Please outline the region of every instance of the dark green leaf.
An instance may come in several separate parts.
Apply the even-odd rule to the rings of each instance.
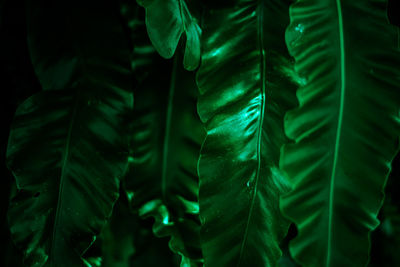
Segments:
[[[278,169],[279,153],[280,146],[287,141],[283,132],[283,113],[295,104],[295,85],[285,77],[290,71],[288,57],[284,41],[284,33],[288,20],[288,5],[281,1],[240,1],[235,7],[208,11],[204,17],[204,30],[202,40],[203,49],[201,66],[198,72],[197,79],[200,92],[198,111],[207,131],[207,136],[203,144],[199,164],[200,186],[200,215],[202,223],[202,245],[206,266],[275,266],[281,254],[279,243],[286,233],[289,223],[280,215],[278,199],[281,193],[287,191],[289,185]]]
[[[162,57],[167,58],[171,58],[174,54],[182,34],[185,33],[186,37],[186,46],[184,56],[184,67],[188,70],[193,70],[198,67],[200,59],[200,40],[201,30],[194,18],[192,16],[184,0],[137,0],[138,3],[146,9],[146,24],[149,37],[155,48]]]
[[[78,1],[54,2],[32,0],[28,2],[28,29],[29,47],[34,68],[44,90],[31,97],[21,104],[16,112],[10,135],[9,144],[7,153],[8,165],[16,178],[18,193],[13,199],[9,211],[9,220],[14,241],[24,252],[27,266],[84,266],[82,256],[91,244],[111,213],[113,205],[118,196],[119,178],[125,171],[127,160],[126,138],[122,116],[132,107],[131,83],[128,47],[117,14],[118,9],[108,1],[87,1],[83,3]]]
[[[136,105],[132,117],[132,153],[130,169],[127,175],[126,188],[132,199],[133,208],[139,211],[139,215],[144,218],[151,216],[155,218],[153,230],[157,236],[171,236],[170,249],[182,256],[182,260],[190,259],[190,264],[195,265],[202,260],[200,247],[198,209],[197,199],[198,193],[198,181],[196,169],[200,144],[204,134],[200,121],[196,112],[196,104],[197,90],[193,74],[182,69],[177,63],[181,56],[175,58],[171,76],[171,64],[155,54],[150,43],[146,43],[138,27],[136,39],[141,39],[142,43],[135,47],[132,66],[140,66],[145,78],[141,80],[135,90]]]
[[[290,9],[291,22],[287,32],[287,42],[290,52],[296,60],[295,69],[302,77],[301,86],[297,93],[299,107],[287,113],[285,123],[286,133],[295,143],[284,146],[280,165],[293,182],[294,190],[281,199],[281,207],[284,213],[296,223],[300,234],[291,242],[291,253],[302,266],[365,266],[369,256],[369,233],[379,225],[377,216],[383,200],[383,190],[392,160],[398,150],[400,91],[400,55],[397,45],[396,28],[389,24],[386,14],[387,1],[381,0],[351,1],[333,1],[299,0]]]

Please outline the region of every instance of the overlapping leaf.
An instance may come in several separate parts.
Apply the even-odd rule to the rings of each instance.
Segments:
[[[81,257],[91,244],[111,213],[112,207],[118,196],[119,178],[126,168],[127,154],[123,116],[132,106],[131,83],[129,60],[129,50],[114,6],[107,1],[88,1],[84,3],[73,1],[52,3],[36,1],[28,1],[28,29],[29,47],[34,68],[44,90],[31,97],[21,104],[16,113],[11,130],[7,155],[8,165],[16,179],[18,192],[12,200],[9,212],[9,220],[14,241],[23,251],[27,266],[85,266],[84,261]],[[93,10],[93,6],[99,7]]]
[[[283,132],[283,113],[295,104],[294,85],[286,76],[291,72],[284,37],[285,28],[289,21],[287,11],[289,6],[283,1],[239,1],[234,7],[208,10],[205,15],[202,42],[203,49],[201,66],[198,71],[197,78],[200,94],[198,105],[198,111],[208,133],[202,147],[198,170],[200,178],[200,216],[202,224],[202,246],[206,266],[275,266],[281,254],[279,243],[286,233],[289,223],[279,214],[279,196],[288,189],[288,185],[278,168],[280,146],[287,141]]]
[[[153,230],[157,236],[170,236],[170,249],[182,256],[182,262],[187,259],[192,266],[201,262],[202,256],[200,247],[198,209],[197,199],[198,193],[198,181],[196,169],[200,146],[204,133],[196,111],[196,103],[197,91],[193,74],[183,70],[177,62],[181,59],[175,58],[173,68],[170,61],[166,61],[158,56],[147,38],[144,26],[144,22],[137,18],[137,27],[133,29],[135,44],[132,67],[139,68],[142,77],[135,90],[136,105],[132,117],[131,146],[132,150],[130,170],[126,178],[126,188],[131,199],[133,208],[138,211],[140,216],[144,218],[150,216],[155,219]]]
[[[296,60],[295,69],[303,78],[303,84],[297,93],[299,107],[288,113],[285,122],[286,133],[296,143],[284,146],[281,161],[281,166],[291,179],[295,189],[281,199],[281,206],[284,213],[297,224],[299,233],[291,245],[291,253],[302,266],[365,266],[368,260],[369,242],[369,234],[379,223],[377,216],[383,200],[383,190],[392,160],[398,150],[400,91],[400,54],[397,45],[396,29],[388,23],[386,15],[386,1],[381,0],[355,1],[329,1],[297,0],[290,10],[291,22],[287,32],[287,43],[290,52]]]
[[[185,0],[137,0],[138,3],[146,9],[146,21],[147,31],[151,41],[158,53],[165,58],[172,58],[174,54],[183,33],[186,35],[186,45],[183,62],[184,62],[184,67],[188,70],[193,70],[198,67],[200,59],[200,40],[201,30],[196,21],[192,16],[186,4]]]

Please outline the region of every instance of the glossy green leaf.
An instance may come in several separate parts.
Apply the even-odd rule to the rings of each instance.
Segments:
[[[185,258],[189,258],[193,267],[202,260],[199,235],[200,227],[197,199],[198,195],[198,180],[196,170],[200,147],[204,134],[201,123],[196,112],[196,104],[197,90],[194,78],[194,73],[187,72],[177,63],[182,57],[179,52],[175,57],[173,66],[168,62],[157,55],[145,35],[141,34],[141,30],[139,26],[134,31],[135,39],[143,41],[134,48],[132,67],[140,67],[144,78],[140,80],[135,90],[136,105],[131,117],[132,125],[130,169],[126,178],[126,189],[132,202],[132,206],[144,218],[151,216],[155,219],[153,230],[158,237],[169,236],[171,239],[169,245],[172,250]]]
[[[286,233],[289,223],[279,214],[279,196],[288,189],[289,185],[278,169],[279,153],[280,146],[287,141],[283,132],[283,116],[286,110],[295,105],[295,85],[287,77],[291,72],[284,37],[285,28],[289,22],[288,13],[288,4],[281,1],[240,1],[235,7],[207,11],[205,15],[202,42],[203,49],[201,66],[198,71],[197,78],[200,94],[198,105],[198,111],[207,131],[207,135],[202,147],[198,168],[200,179],[200,216],[202,224],[202,246],[206,266],[275,266],[281,254],[279,243]]]
[[[198,67],[200,59],[200,40],[201,30],[195,19],[192,16],[184,0],[137,0],[138,3],[146,9],[146,21],[147,31],[151,41],[158,53],[165,58],[172,58],[178,45],[180,38],[184,32],[186,36],[186,45],[183,62],[184,66],[187,70],[193,70]]]
[[[117,10],[109,1],[87,1],[76,8],[78,1],[50,3],[36,0],[28,2],[28,31],[29,47],[34,68],[43,88],[42,92],[32,96],[20,105],[15,115],[10,135],[7,153],[7,163],[16,179],[18,191],[11,203],[8,216],[12,235],[15,242],[24,252],[25,264],[29,266],[84,266],[83,255],[110,216],[114,202],[118,197],[119,179],[124,173],[127,162],[127,141],[123,114],[132,108],[132,102],[129,51],[119,18],[111,10]]]
[[[383,200],[383,190],[392,160],[398,150],[400,91],[400,54],[397,45],[396,29],[390,25],[386,16],[386,0],[348,1],[329,1],[299,0],[294,3],[290,10],[291,22],[287,30],[286,40],[290,52],[296,60],[295,69],[302,78],[302,83],[297,93],[299,107],[287,113],[285,120],[285,132],[295,143],[284,146],[280,165],[293,182],[294,190],[281,198],[281,207],[285,215],[295,222],[300,233],[291,243],[291,253],[302,266],[365,266],[369,256],[369,233],[379,225],[377,216]]]

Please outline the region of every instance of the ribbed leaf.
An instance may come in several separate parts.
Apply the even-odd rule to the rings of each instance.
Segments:
[[[29,1],[28,34],[31,57],[37,75],[43,87],[43,91],[31,97],[21,104],[16,112],[10,135],[9,144],[7,153],[8,165],[16,178],[18,193],[13,199],[9,211],[9,220],[14,241],[24,252],[27,266],[85,266],[81,256],[91,244],[111,213],[112,207],[118,196],[119,178],[123,173],[127,163],[126,140],[122,114],[132,107],[131,82],[129,64],[129,52],[114,5],[106,1],[87,1],[83,3],[75,1],[51,3],[36,0]]]
[[[383,200],[383,190],[393,157],[398,149],[400,92],[400,55],[397,45],[396,29],[388,23],[386,15],[386,0],[349,1],[332,1],[298,0],[290,9],[291,22],[287,32],[287,42],[290,52],[296,60],[295,69],[303,78],[301,86],[297,93],[299,107],[287,113],[285,123],[285,132],[296,143],[284,146],[281,161],[281,166],[291,179],[295,189],[281,199],[281,207],[284,213],[297,224],[299,233],[291,245],[291,253],[302,266],[363,266],[368,262],[369,240],[369,233],[378,226],[377,216]]]
[[[288,185],[278,168],[280,146],[287,141],[283,132],[283,113],[295,104],[294,85],[285,76],[290,71],[284,37],[285,28],[288,23],[288,5],[281,1],[255,1],[243,0],[233,7],[207,11],[204,17],[204,21],[202,62],[197,77],[200,94],[198,105],[198,111],[207,131],[207,136],[203,144],[198,169],[200,177],[200,215],[202,223],[202,245],[206,266],[275,266],[281,254],[279,243],[286,233],[289,223],[280,216],[278,199],[281,193],[287,191]]]
[[[146,23],[147,29],[150,39],[158,53],[165,58],[172,58],[175,52],[182,34],[185,33],[186,37],[186,46],[184,56],[184,67],[188,70],[193,70],[197,68],[200,60],[200,40],[201,30],[194,18],[192,16],[184,0],[137,0],[138,3],[146,9]]]
[[[128,196],[132,196],[132,204],[134,209],[139,211],[139,215],[144,218],[151,216],[155,218],[153,230],[157,236],[170,236],[170,248],[184,258],[189,258],[192,264],[197,264],[202,258],[199,239],[200,223],[198,217],[198,180],[196,170],[200,147],[204,134],[200,121],[196,112],[196,104],[197,90],[193,74],[186,71],[177,63],[181,56],[175,56],[173,69],[170,63],[159,57],[155,52],[145,35],[141,34],[139,25],[134,31],[136,35],[135,39],[141,39],[142,43],[134,48],[133,64],[135,68],[140,66],[141,72],[145,73],[145,78],[141,80],[135,90],[136,105],[132,115],[132,150],[130,170],[127,175],[126,186]],[[135,24],[140,25],[139,21]]]

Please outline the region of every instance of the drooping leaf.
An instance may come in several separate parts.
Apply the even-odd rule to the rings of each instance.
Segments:
[[[140,26],[140,20],[136,20],[133,36],[136,45],[134,49],[132,67],[141,69],[142,78],[135,89],[136,106],[132,114],[132,149],[130,169],[127,174],[125,187],[132,202],[133,209],[137,211],[142,218],[151,217],[155,219],[153,230],[158,237],[170,236],[170,248],[184,259],[188,258],[191,265],[195,265],[202,260],[199,236],[200,222],[199,224],[197,199],[198,193],[198,181],[196,169],[201,140],[204,134],[200,121],[196,112],[196,105],[197,89],[194,78],[194,74],[184,70],[177,63],[181,58],[181,53],[174,57],[174,67],[167,61],[158,56]]]
[[[292,5],[290,11],[291,22],[287,30],[287,44],[290,52],[296,60],[295,69],[302,78],[302,84],[297,93],[299,107],[287,113],[285,120],[285,132],[295,143],[284,146],[280,165],[293,182],[294,190],[281,198],[281,206],[283,213],[296,223],[300,234],[291,243],[291,253],[302,266],[365,266],[368,260],[370,232],[378,226],[377,216],[383,200],[383,190],[392,160],[398,150],[400,91],[400,55],[397,45],[396,28],[389,24],[386,14],[386,0],[350,1],[327,1],[299,0]]]
[[[200,59],[200,40],[201,30],[195,19],[192,16],[186,4],[185,0],[137,0],[138,3],[146,9],[146,21],[147,31],[151,41],[158,53],[165,58],[172,58],[174,54],[183,33],[186,35],[186,44],[183,61],[184,63],[184,67],[188,70],[193,70],[198,67]]]
[[[295,105],[295,85],[287,77],[290,67],[284,36],[285,28],[289,21],[287,12],[288,4],[282,1],[238,1],[237,5],[230,8],[212,9],[207,11],[204,18],[202,62],[197,75],[197,81],[200,93],[198,111],[207,131],[207,135],[202,147],[198,168],[200,179],[200,209],[202,246],[206,266],[275,266],[281,254],[279,243],[287,231],[289,224],[280,214],[278,201],[280,194],[288,190],[288,185],[278,168],[280,146],[287,141],[283,132],[283,115],[287,109]]]
[[[150,75],[149,79],[157,82],[151,86],[144,86],[137,89],[137,108],[134,112],[134,118],[131,172],[128,173],[127,182],[127,188],[133,192],[132,204],[136,207],[140,207],[139,214],[143,217],[153,216],[155,220],[154,231],[157,236],[171,236],[170,246],[173,251],[196,262],[202,259],[200,250],[198,208],[197,200],[198,192],[198,181],[196,169],[200,144],[203,137],[203,130],[196,113],[196,88],[193,74],[185,73],[189,77],[179,76],[175,60],[171,86],[168,93],[169,84],[161,84]]]
[[[84,266],[83,254],[91,244],[111,214],[113,205],[118,196],[119,179],[124,173],[127,162],[127,141],[123,114],[132,108],[131,77],[128,46],[117,15],[118,9],[110,1],[84,1],[53,2],[28,0],[28,39],[32,62],[43,89],[40,93],[34,95],[20,105],[15,115],[10,135],[7,154],[8,166],[15,177],[18,191],[11,203],[8,216],[14,242],[24,251],[25,265],[30,266]]]

